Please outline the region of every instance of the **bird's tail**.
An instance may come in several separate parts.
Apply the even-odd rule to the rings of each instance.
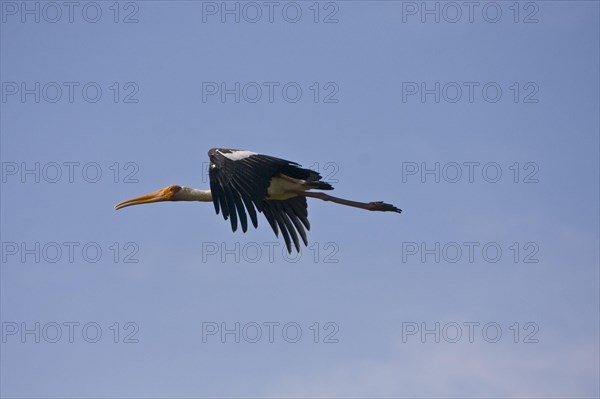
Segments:
[[[320,181],[306,181],[306,186],[311,189],[326,190],[332,190],[335,188],[332,186],[328,183]]]

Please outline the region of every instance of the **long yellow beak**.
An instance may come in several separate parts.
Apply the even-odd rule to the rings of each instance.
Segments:
[[[118,210],[130,206],[135,205],[151,203],[156,202],[167,201],[172,198],[172,194],[165,189],[161,189],[154,192],[137,197],[121,202],[115,205],[113,209]]]

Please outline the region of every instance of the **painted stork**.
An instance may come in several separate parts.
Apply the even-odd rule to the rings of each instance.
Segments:
[[[214,148],[208,152],[210,163],[209,170],[210,190],[200,190],[176,185],[172,185],[154,192],[124,201],[114,205],[116,210],[129,206],[164,201],[190,201],[213,202],[217,214],[221,212],[225,220],[230,219],[232,230],[236,231],[239,222],[244,233],[248,230],[247,214],[256,229],[258,224],[256,211],[263,213],[277,237],[280,230],[286,244],[288,252],[292,252],[292,240],[297,251],[300,251],[298,233],[307,247],[308,243],[306,231],[310,229],[308,218],[306,197],[314,198],[372,211],[388,211],[400,213],[401,210],[390,204],[382,202],[362,203],[334,197],[321,192],[307,192],[312,189],[325,190],[333,190],[332,186],[328,183],[321,181],[321,175],[313,170],[301,168],[298,163],[245,150]]]

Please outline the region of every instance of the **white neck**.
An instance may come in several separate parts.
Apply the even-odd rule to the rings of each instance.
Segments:
[[[176,195],[176,200],[181,201],[191,201],[212,202],[212,195],[210,190],[202,190],[185,187],[181,187],[181,189]]]

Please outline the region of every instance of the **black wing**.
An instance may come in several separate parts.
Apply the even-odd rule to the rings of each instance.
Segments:
[[[297,163],[269,156],[241,150],[213,148],[208,153],[210,159],[209,176],[213,202],[217,214],[221,211],[225,220],[230,218],[232,230],[236,231],[239,219],[243,232],[247,231],[247,211],[254,226],[258,226],[256,210],[263,212],[276,233],[278,232],[275,226],[286,226],[280,228],[290,250],[289,234],[297,242],[297,236],[290,223],[296,226],[297,219],[292,216],[297,214],[288,212],[298,212],[297,217],[306,221],[305,225],[308,229],[306,206],[306,200],[302,197],[304,211],[301,210],[300,200],[292,201],[293,205],[282,205],[290,201],[265,201],[271,178],[277,174],[281,173],[293,178],[311,181],[319,181],[321,177],[318,173],[308,169],[303,169]],[[306,244],[306,235],[303,229],[298,231]]]
[[[291,240],[293,240],[296,250],[300,253],[300,246],[296,230],[300,235],[306,247],[308,244],[305,228],[309,231],[310,227],[308,219],[307,202],[305,197],[299,196],[284,200],[265,200],[263,206],[263,213],[277,236],[280,229],[289,253],[291,253]]]

